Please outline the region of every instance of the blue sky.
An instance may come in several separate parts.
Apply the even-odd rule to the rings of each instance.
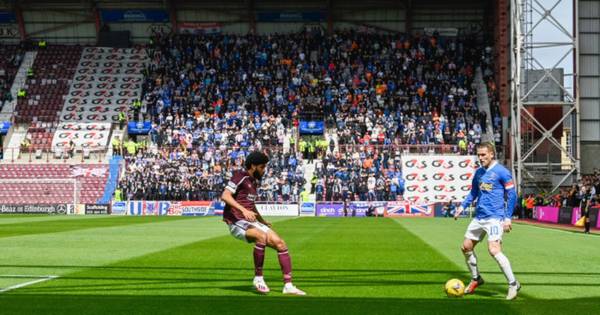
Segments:
[[[567,32],[571,33],[573,28],[573,19],[572,0],[564,0],[560,1],[556,0],[532,0],[535,9],[542,11],[540,4],[547,10],[551,9],[556,3],[556,7],[552,10],[551,15],[565,28]],[[548,21],[544,20],[533,30],[533,42],[568,42],[569,38],[562,32]],[[559,61],[569,50],[569,46],[534,49],[533,53],[536,58],[545,68],[549,68],[553,67],[555,63]],[[572,94],[572,77],[567,75],[572,75],[573,57],[573,52],[570,52],[558,66],[564,68],[565,78],[565,85]],[[540,17],[539,13],[533,11],[533,24],[535,25]]]

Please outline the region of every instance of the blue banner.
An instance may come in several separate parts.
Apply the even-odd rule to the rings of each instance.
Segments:
[[[324,134],[324,122],[322,121],[300,121],[300,134],[303,135],[320,135]]]
[[[142,122],[129,122],[128,125],[128,133],[132,135],[145,135],[149,133],[152,127],[152,123],[149,121],[146,121]]]
[[[0,23],[5,24],[16,23],[16,16],[13,12],[1,11],[0,12]]]
[[[300,215],[315,215],[315,203],[313,202],[304,202],[301,204],[300,211]]]
[[[257,21],[262,22],[320,22],[325,21],[327,17],[326,12],[322,11],[308,11],[304,12],[292,11],[266,11],[262,12],[257,12]]]
[[[114,201],[112,205],[112,209],[111,214],[116,215],[124,215],[127,213],[128,205],[126,201]]]
[[[211,206],[212,211],[214,215],[223,215],[224,207],[225,207],[225,203],[221,201],[214,201]]]
[[[132,10],[121,10],[116,9],[112,10],[101,10],[101,17],[103,22],[169,22],[169,15],[167,11],[161,10],[141,10],[136,9]]]
[[[1,122],[0,129],[0,134],[2,135],[6,135],[8,132],[11,126],[11,124],[12,123],[4,121],[6,122]]]
[[[128,201],[129,207],[127,214],[133,216],[142,216],[155,215],[157,216],[168,215],[173,202],[168,201]]]

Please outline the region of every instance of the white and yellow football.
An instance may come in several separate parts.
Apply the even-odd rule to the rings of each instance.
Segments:
[[[464,295],[465,287],[464,283],[461,280],[457,279],[451,279],[446,282],[444,289],[448,297],[461,297]]]

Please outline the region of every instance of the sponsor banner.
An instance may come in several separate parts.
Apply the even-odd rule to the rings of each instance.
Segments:
[[[110,123],[76,123],[62,122],[58,127],[54,135],[52,143],[52,148],[68,148],[70,139],[74,142],[77,149],[86,148],[91,148],[106,147],[108,143],[110,130]]]
[[[178,31],[181,33],[200,34],[216,34],[221,33],[222,29],[222,25],[219,23],[196,23],[185,22],[177,24]]]
[[[105,123],[109,124],[112,122],[118,122],[118,116],[120,111],[127,111],[127,106],[118,106],[106,107],[100,111],[95,111],[98,110],[93,108],[91,109],[75,105],[76,106],[66,106],[63,110],[60,115],[60,120],[68,122],[100,123]],[[67,108],[74,108],[74,110],[67,111],[66,107]],[[101,107],[100,105],[95,107]]]
[[[222,202],[202,201],[150,201],[139,200],[135,201],[129,201],[113,202],[112,206],[110,209],[110,214],[119,215],[148,216],[154,215],[159,216],[169,215],[170,216],[201,216],[222,215],[224,205]]]
[[[592,227],[594,227],[594,223],[595,223],[595,227],[600,228],[600,218],[599,211],[600,209],[593,207],[589,209],[590,222]],[[581,214],[579,206],[574,208],[572,208],[571,214],[572,214],[570,224],[575,225],[577,221],[581,218]]]
[[[324,122],[322,121],[300,121],[299,127],[300,131],[300,134],[317,135],[322,135],[324,132]]]
[[[168,12],[164,10],[150,9],[133,9],[129,10],[117,9],[102,9],[100,11],[102,20],[104,23],[111,22],[169,22],[169,17]]]
[[[316,216],[338,217],[343,216],[344,216],[344,204],[342,203],[317,203],[316,206]]]
[[[11,123],[7,121],[3,122],[0,122],[0,134],[2,135],[6,135],[8,132],[11,126]]]
[[[115,82],[92,83],[82,82],[73,83],[69,91],[68,96],[74,97],[83,96],[98,96],[96,97],[105,96],[124,95],[124,93],[116,93],[122,91],[127,91],[131,94],[131,91],[138,91],[140,87],[140,83],[122,82]],[[138,94],[129,95],[135,97],[139,96],[139,92]],[[115,89],[118,89],[117,92],[114,92]]]
[[[105,47],[101,47],[95,46],[93,47],[86,47],[82,50],[84,54],[93,54],[97,55],[108,54],[115,54],[136,55],[145,55],[145,49],[141,48],[127,48]]]
[[[348,204],[349,216],[365,216],[370,207],[374,207],[374,211],[376,211],[378,215],[384,215],[386,211],[386,202],[373,201],[375,202],[351,202]]]
[[[129,68],[125,69],[121,68],[93,68],[83,67],[76,70],[76,75],[109,75],[113,76],[128,75],[142,75],[142,68]]]
[[[134,100],[140,99],[142,91],[143,76],[142,72],[149,60],[145,50],[129,49],[120,49],[101,47],[89,47],[84,50],[68,93],[60,117],[60,121],[100,122],[109,123],[118,122],[118,116],[121,111],[127,111]]]
[[[446,217],[446,212],[445,207],[447,203],[436,203],[433,205],[434,209],[434,216],[437,217]],[[473,207],[467,207],[469,208],[465,208],[463,212],[458,216],[462,218],[470,217],[471,215],[471,210],[475,210],[474,209]],[[452,208],[450,214],[448,216],[453,217],[456,211],[460,205],[461,204],[457,202],[452,204],[455,206]]]
[[[590,217],[590,222],[592,228],[594,226],[594,222],[598,222],[599,214],[599,209],[597,208],[591,208],[590,211],[589,215]]]
[[[51,204],[47,205],[31,204],[21,204],[17,205],[0,205],[0,214],[56,214],[60,215],[73,214],[75,209],[73,205],[61,204]]]
[[[315,214],[315,203],[313,202],[303,202],[300,207],[300,216],[314,216]]]
[[[387,202],[387,216],[393,217],[398,216],[410,216],[433,217],[434,215],[434,204],[426,204],[420,205],[412,204],[408,201],[394,201],[392,202]]]
[[[472,156],[450,156],[438,155],[434,156],[406,155],[402,161],[402,171],[405,182],[405,187],[404,198],[408,200],[411,204],[422,205],[431,204],[437,202],[462,201],[470,191],[472,179],[477,168],[478,164],[476,157]]]
[[[572,219],[572,209],[568,207],[560,207],[558,211],[558,217],[557,222],[563,224],[570,224]]]
[[[105,215],[110,214],[110,205],[106,204],[85,204],[85,208],[84,206],[85,212],[83,212],[87,215],[94,215],[98,214]]]
[[[76,89],[88,87],[94,87],[93,83],[105,83],[116,84],[117,87],[121,87],[120,84],[142,84],[143,79],[143,75],[98,75],[83,74],[74,76],[74,82],[72,88]],[[127,88],[130,86],[123,86]],[[85,84],[90,84],[89,86]]]
[[[257,211],[263,216],[298,216],[298,211],[299,209],[297,204],[256,204]]]
[[[74,208],[73,214],[76,215],[85,215],[85,204],[77,204]]]
[[[123,215],[127,214],[128,207],[128,203],[125,201],[116,201],[112,203],[111,212],[112,215]]]
[[[140,122],[142,121],[138,122],[129,122],[128,125],[128,132],[129,134],[138,135],[145,135],[149,133],[152,127],[152,123],[150,121],[146,121]]]
[[[173,202],[168,210],[168,215],[196,216],[208,216],[214,214],[214,210],[211,201],[182,201],[180,202]]]
[[[169,201],[129,201],[128,204],[127,215],[140,216],[152,215],[159,216],[164,215],[168,215],[171,208],[173,202]],[[176,215],[176,213],[173,214]]]
[[[534,207],[534,218],[541,222],[558,223],[559,215],[559,208],[555,207]]]
[[[580,219],[581,215],[580,209],[579,207],[576,207],[572,208],[568,208],[571,209],[571,215],[572,213],[571,220],[571,225],[575,225],[578,220]]]
[[[214,201],[212,205],[211,206],[213,210],[213,214],[216,216],[222,216],[225,207],[225,203],[222,201]]]

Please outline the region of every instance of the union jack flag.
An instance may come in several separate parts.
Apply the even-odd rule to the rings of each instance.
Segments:
[[[409,202],[406,201],[402,202],[389,202],[387,211],[389,215],[397,215],[402,216],[406,215],[411,216],[431,216],[433,212],[432,211],[432,207],[429,205],[418,205],[412,204]]]

